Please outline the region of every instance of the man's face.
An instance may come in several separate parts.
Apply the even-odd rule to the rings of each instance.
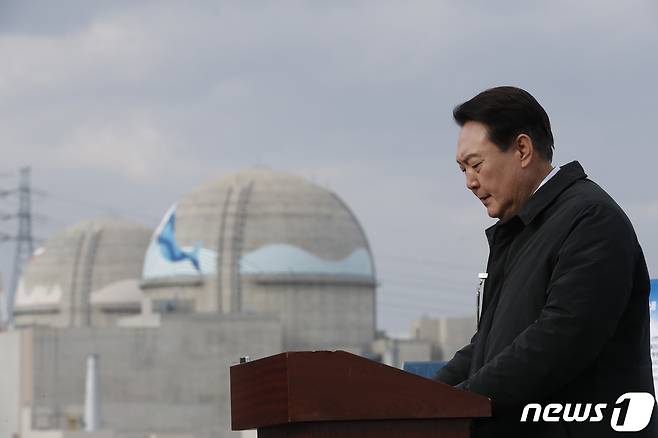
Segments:
[[[524,199],[523,192],[521,160],[521,155],[513,145],[507,151],[503,151],[489,139],[486,126],[480,122],[468,121],[462,128],[459,135],[456,158],[460,168],[466,174],[466,186],[486,207],[488,215],[493,218],[508,219],[519,210]]]

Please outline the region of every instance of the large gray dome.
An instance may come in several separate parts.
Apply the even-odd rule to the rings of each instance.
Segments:
[[[116,283],[124,285],[126,281],[140,279],[143,258],[151,233],[147,227],[125,220],[110,218],[83,221],[53,236],[40,248],[36,250],[20,280],[14,301],[15,316],[18,324],[49,324],[63,326],[95,325],[94,312],[92,301],[94,292],[104,290]],[[126,292],[122,290],[118,298],[122,304],[129,304],[135,309],[132,313],[139,311],[140,296],[134,296],[126,303]],[[104,293],[104,306],[108,303],[107,293]],[[133,286],[131,290],[133,295],[140,290]]]
[[[154,301],[154,306],[161,309],[163,305],[204,312],[219,312],[226,313],[247,311],[284,313],[305,313],[304,309],[295,310],[295,306],[322,306],[325,312],[343,312],[341,306],[356,306],[360,311],[370,337],[374,331],[374,293],[375,283],[374,264],[366,237],[356,218],[347,206],[332,192],[298,177],[266,169],[253,169],[234,174],[202,185],[181,198],[169,211],[154,234],[145,259],[142,285]],[[322,326],[323,315],[319,315],[319,330],[332,330],[334,325],[346,323],[333,319]],[[291,291],[304,291],[297,301],[292,299]]]
[[[217,275],[230,277],[222,280],[236,281],[238,275],[260,275],[294,277],[313,275],[374,282],[373,265],[368,243],[360,225],[348,207],[333,193],[298,177],[265,169],[246,171],[204,184],[183,197],[165,216],[151,243],[144,267],[145,285],[158,284],[172,280],[175,284],[188,278],[193,281],[199,276]],[[170,245],[174,244],[180,253],[172,256]],[[167,230],[168,221],[173,223],[171,229]]]

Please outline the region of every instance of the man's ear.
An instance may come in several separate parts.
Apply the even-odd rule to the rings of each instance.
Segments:
[[[534,156],[534,145],[531,138],[526,134],[519,134],[514,141],[514,146],[519,157],[522,169],[529,166]]]

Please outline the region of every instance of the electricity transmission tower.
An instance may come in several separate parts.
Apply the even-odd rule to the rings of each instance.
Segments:
[[[5,324],[11,327],[13,324],[13,305],[21,273],[34,251],[34,243],[32,235],[31,189],[30,186],[30,167],[25,167],[20,169],[20,176],[18,190],[17,189],[19,201],[17,217],[18,223],[18,231],[16,237],[16,246],[13,269],[9,288],[6,294],[5,307]]]

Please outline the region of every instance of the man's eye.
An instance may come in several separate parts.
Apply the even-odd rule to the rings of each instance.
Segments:
[[[472,167],[476,170],[478,170],[479,169],[482,163],[483,162],[479,162]]]
[[[465,172],[465,168],[461,167],[459,168],[462,173],[464,173]]]

